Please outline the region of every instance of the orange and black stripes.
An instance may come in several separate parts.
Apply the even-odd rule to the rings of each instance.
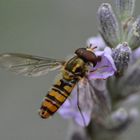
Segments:
[[[71,93],[74,87],[80,79],[81,78],[85,75],[86,70],[85,67],[85,61],[81,59],[76,56],[72,58],[64,65],[64,69],[62,71],[62,76],[63,78],[58,80],[53,86],[51,90],[48,93],[43,101],[40,109],[39,114],[42,118],[47,118],[54,114],[65,101]]]
[[[43,101],[40,109],[39,114],[42,118],[47,118],[55,113],[59,108],[65,101],[68,97],[73,89],[77,81],[77,80],[68,81],[64,79],[60,79],[60,80],[56,82],[56,84],[52,87],[51,92],[50,90],[46,96]]]

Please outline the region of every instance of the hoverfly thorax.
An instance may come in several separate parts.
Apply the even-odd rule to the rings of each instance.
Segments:
[[[74,76],[74,78],[77,74],[77,76],[81,76],[85,75],[85,69],[86,65],[83,59],[82,59],[77,56],[76,56],[72,58],[66,63],[65,68],[65,70],[71,72]]]

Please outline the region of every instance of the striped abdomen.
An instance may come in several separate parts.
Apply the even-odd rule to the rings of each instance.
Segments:
[[[81,78],[84,76],[85,66],[85,62],[80,58],[76,56],[69,60],[65,65],[63,70],[62,71],[62,76],[63,78],[57,81],[55,85],[54,84],[51,90],[50,90],[44,99],[41,106],[39,114],[42,118],[47,118],[55,113],[59,108],[65,101],[68,97],[72,91],[74,87],[80,79]]]
[[[45,97],[43,101],[40,109],[39,114],[42,118],[47,118],[54,114],[65,101],[68,97],[73,89],[77,81],[78,80],[74,80],[68,81],[64,79],[61,79],[56,82],[56,83],[48,93]]]

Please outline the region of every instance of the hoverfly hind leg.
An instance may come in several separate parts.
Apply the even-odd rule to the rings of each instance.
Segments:
[[[86,127],[86,121],[84,117],[84,113],[83,115],[82,111],[80,107],[79,98],[80,89],[79,88],[79,84],[77,82],[77,105],[79,112],[81,115],[83,122],[84,125],[82,126]]]

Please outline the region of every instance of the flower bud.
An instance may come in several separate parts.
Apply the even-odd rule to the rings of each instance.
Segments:
[[[116,7],[116,11],[119,18],[123,23],[124,20],[124,22],[128,20],[132,17],[135,5],[135,0],[115,0]]]
[[[131,50],[126,42],[122,44],[119,44],[113,51],[112,56],[114,60],[115,66],[116,64],[117,72],[118,77],[119,76],[123,75],[124,71],[128,66],[128,65],[130,58]]]
[[[103,38],[107,44],[108,46],[113,48],[114,47],[118,44],[119,40],[119,28],[118,23],[116,19],[115,14],[113,12],[111,5],[107,3],[103,3],[99,8],[98,13],[98,18],[100,26],[100,30],[99,28],[101,34]]]
[[[134,23],[133,23],[132,27],[129,32],[128,37],[129,46],[133,49],[135,49],[139,47],[140,45],[140,15]]]

